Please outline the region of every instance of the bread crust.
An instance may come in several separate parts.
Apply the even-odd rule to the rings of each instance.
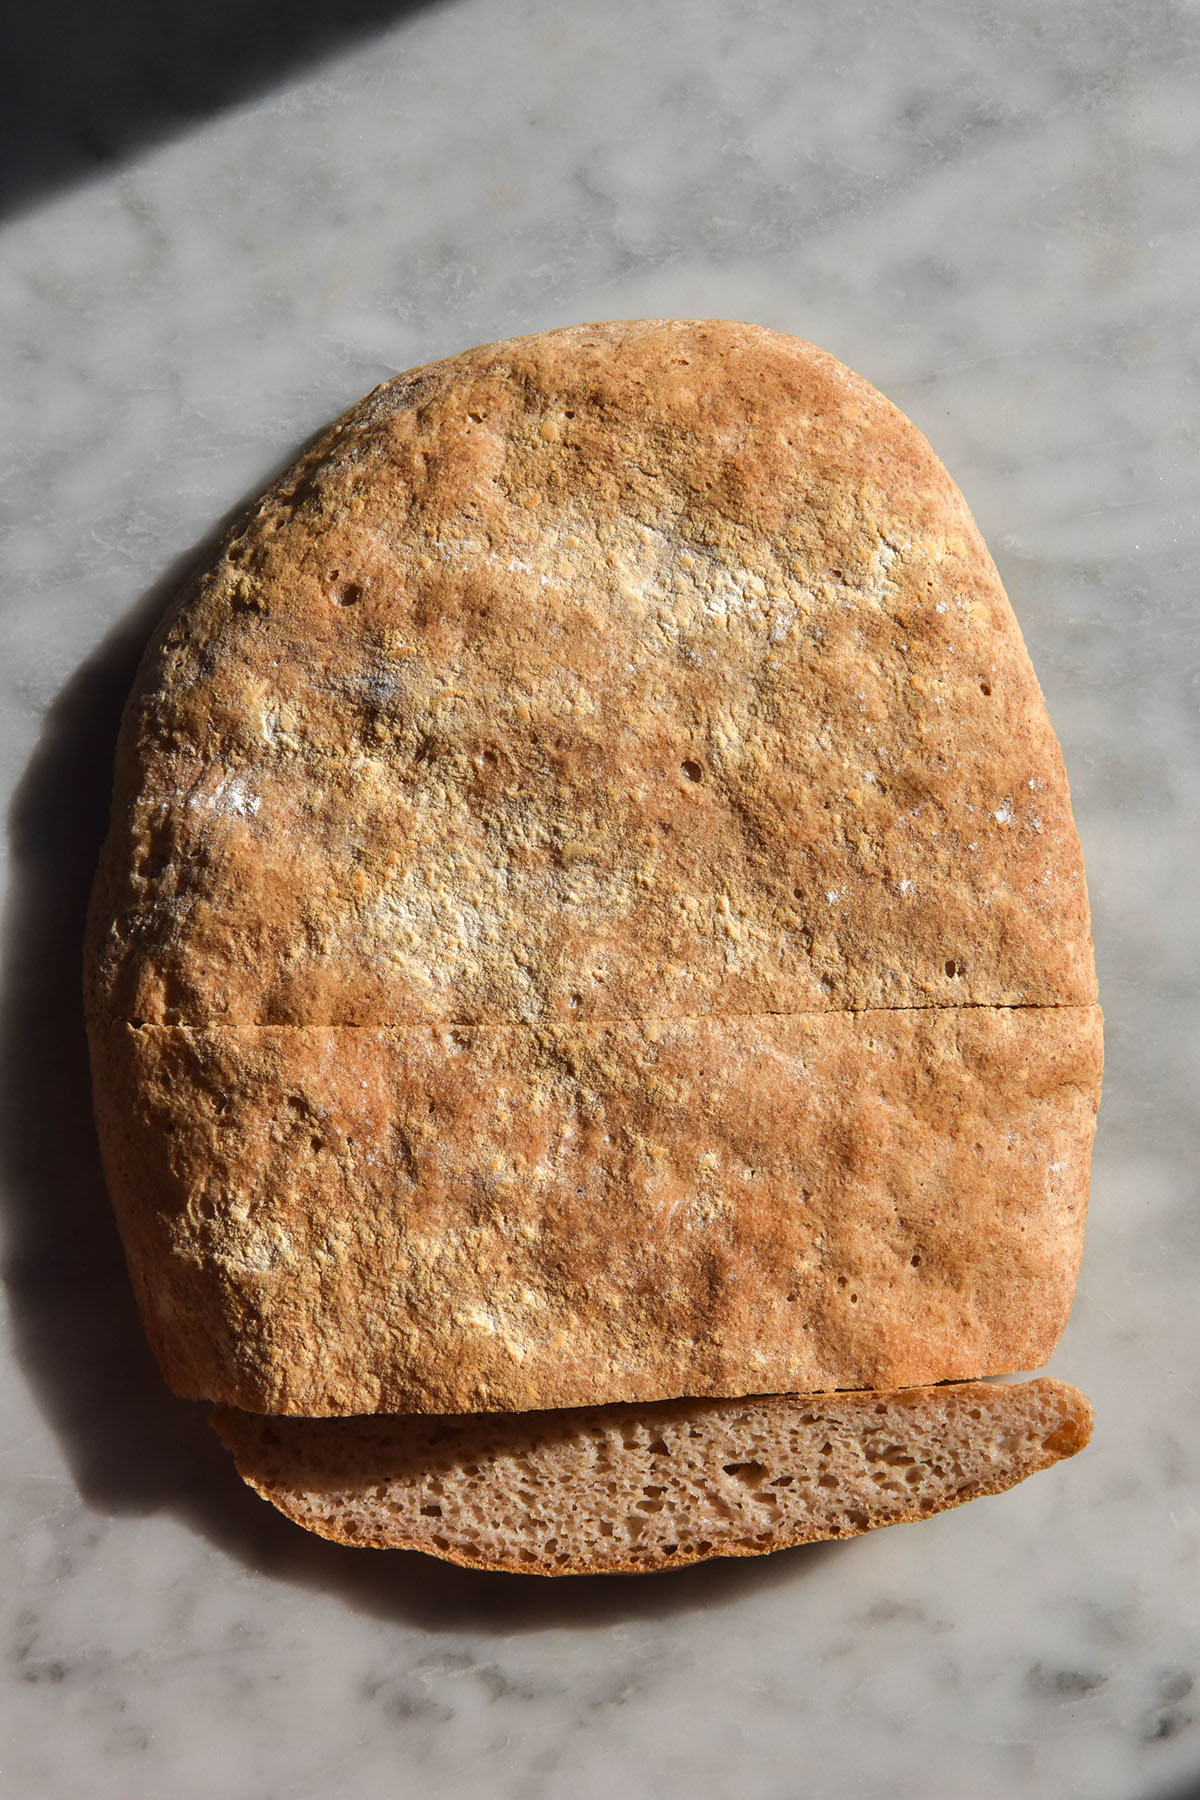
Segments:
[[[364,1028],[114,1027],[95,1033],[106,1160],[153,1340],[178,1390],[262,1412],[304,1414],[513,1410],[704,1394],[898,1386],[1041,1366],[1066,1320],[1081,1250],[1100,1038],[1098,1008],[936,1009],[623,1025]]]
[[[341,421],[269,494],[157,637],[140,672],[119,748],[114,811],[91,922],[88,991],[91,1016],[162,1023],[378,1024],[712,1016],[901,1006],[1079,1004],[1096,999],[1081,858],[1061,758],[1015,619],[965,504],[918,430],[868,385],[815,347],[746,324],[649,321],[591,326],[486,347],[386,382]]]
[[[583,327],[485,347],[387,382],[344,417],[264,499],[166,621],[146,655],[121,731],[112,822],[92,900],[86,986],[101,1146],[149,1336],[177,1391],[267,1412],[511,1409],[755,1389],[915,1383],[1038,1365],[1062,1330],[1078,1263],[1101,1050],[1086,894],[1062,759],[1010,607],[961,497],[917,430],[862,380],[807,343],[730,322],[646,321]]]

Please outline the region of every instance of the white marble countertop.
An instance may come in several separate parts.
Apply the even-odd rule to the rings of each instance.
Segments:
[[[5,1306],[0,1451],[2,1785],[13,1796],[269,1800],[403,1795],[591,1800],[736,1793],[748,1800],[1193,1800],[1200,1795],[1200,1407],[1194,1322],[1200,1275],[1197,892],[1200,881],[1200,670],[1196,594],[1200,324],[1200,14],[1184,0],[1009,1],[661,1],[457,0],[408,10],[220,111],[34,195],[0,227],[0,396],[8,533],[0,755],[13,791],[3,993]],[[1085,1455],[996,1500],[852,1542],[645,1578],[539,1582],[347,1551],[302,1536],[242,1487],[197,1409],[171,1399],[145,1351],[97,1170],[79,1018],[78,947],[85,890],[103,820],[114,724],[140,643],[183,566],[314,430],[389,372],[488,339],[594,317],[724,314],[815,339],[872,380],[916,419],[959,481],[1000,564],[1063,742],[1088,862],[1110,1053],[1085,1264],[1072,1321],[1051,1366],[1093,1396],[1097,1434]]]

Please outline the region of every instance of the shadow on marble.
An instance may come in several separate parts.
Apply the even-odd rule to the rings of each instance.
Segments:
[[[203,1421],[168,1393],[144,1339],[102,1176],[91,1114],[90,1083],[82,1004],[82,940],[90,886],[107,821],[115,745],[121,713],[148,635],[175,589],[208,561],[240,507],[205,542],[175,564],[76,673],[50,709],[36,749],[17,787],[8,821],[11,871],[0,966],[0,1162],[6,1195],[4,1273],[17,1353],[50,1422],[61,1437],[83,1496],[106,1510],[151,1509],[204,1482]]]
[[[91,0],[44,0],[37,6],[11,8],[6,59],[9,74],[0,97],[0,213],[34,202],[58,185],[84,179],[111,164],[303,72],[321,60],[352,48],[357,41],[430,7],[437,0],[302,0],[206,0],[204,5],[164,7],[159,0],[122,0],[100,7]]]
[[[1200,1773],[1190,1778],[1186,1778],[1179,1784],[1155,1790],[1148,1800],[1200,1800]]]
[[[758,1557],[717,1559],[655,1574],[542,1577],[466,1570],[424,1555],[402,1551],[376,1552],[332,1544],[305,1532],[280,1517],[247,1489],[237,1485],[221,1512],[221,1546],[265,1578],[336,1597],[356,1612],[417,1626],[430,1633],[490,1633],[503,1637],[550,1629],[597,1629],[641,1619],[664,1619],[740,1602],[757,1592],[793,1585],[832,1557],[854,1551],[847,1543],[817,1543]],[[217,1509],[212,1507],[204,1520],[210,1528]]]
[[[60,1439],[82,1499],[100,1512],[135,1516],[166,1510],[261,1577],[333,1593],[358,1610],[448,1631],[471,1627],[504,1633],[684,1613],[738,1600],[753,1590],[794,1580],[847,1546],[821,1543],[761,1558],[722,1559],[649,1577],[539,1577],[467,1571],[404,1551],[381,1556],[324,1542],[288,1522],[243,1485],[207,1423],[203,1405],[178,1400],[166,1388],[143,1335],[102,1175],[94,1132],[81,989],[81,949],[89,890],[107,821],[113,758],[120,717],[145,643],[170,599],[209,563],[249,499],[163,576],[72,678],[51,708],[38,746],[16,791],[10,822],[12,880],[5,926],[0,994],[0,1165],[9,1199],[4,1266],[17,1353],[46,1416]]]

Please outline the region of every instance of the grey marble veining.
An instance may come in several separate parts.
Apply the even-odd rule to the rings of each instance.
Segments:
[[[1200,312],[1200,17],[1190,4],[762,3],[460,0],[414,12],[352,50],[35,206],[0,229],[5,619],[0,757],[12,794],[3,1004],[5,1301],[0,1440],[0,1772],[13,1795],[316,1800],[331,1793],[598,1800],[735,1792],[750,1799],[1195,1800],[1200,1793],[1200,1417],[1194,1316],[1200,1265],[1196,888],[1200,885],[1200,664],[1196,601]],[[339,1550],[296,1533],[240,1486],[200,1415],[162,1389],[133,1312],[87,1125],[76,949],[117,712],[139,647],[182,568],[311,432],[391,371],[491,338],[584,319],[654,314],[746,317],[812,338],[862,372],[919,422],[967,494],[1009,587],[1065,749],[1088,861],[1110,1053],[1084,1269],[1072,1321],[1051,1367],[1092,1394],[1099,1422],[1087,1454],[1000,1499],[856,1541],[644,1579],[536,1583]]]

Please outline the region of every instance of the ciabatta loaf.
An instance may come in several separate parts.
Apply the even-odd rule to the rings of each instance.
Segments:
[[[1101,1052],[1086,893],[1061,756],[1011,609],[962,498],[915,427],[866,383],[810,344],[728,321],[592,325],[484,347],[387,382],[343,418],[265,497],[165,623],[147,654],[122,728],[113,811],[89,928],[88,1006],[102,1152],[148,1334],[177,1391],[259,1412],[308,1416],[525,1410],[708,1395],[921,1384],[1041,1366],[1064,1326],[1080,1253]]]

